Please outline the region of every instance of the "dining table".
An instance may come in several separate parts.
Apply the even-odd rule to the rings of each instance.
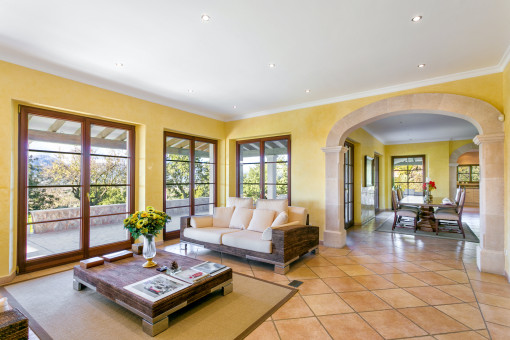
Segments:
[[[435,231],[436,225],[435,227],[434,208],[455,208],[456,204],[452,202],[448,203],[443,202],[443,198],[439,197],[434,197],[431,199],[425,199],[425,196],[406,196],[399,201],[399,205],[409,205],[416,206],[420,207],[420,219],[417,224],[421,231]]]

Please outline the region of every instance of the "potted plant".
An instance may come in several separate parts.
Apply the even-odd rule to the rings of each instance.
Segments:
[[[160,231],[165,228],[167,221],[172,220],[166,213],[157,210],[150,206],[149,206],[143,211],[137,211],[124,220],[124,228],[128,229],[131,235],[134,239],[138,239],[140,236],[144,236],[143,255],[147,261],[142,267],[152,267],[157,265],[157,262],[152,261],[156,254],[155,238]]]

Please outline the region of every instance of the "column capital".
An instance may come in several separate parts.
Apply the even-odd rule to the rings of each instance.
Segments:
[[[505,137],[504,133],[497,133],[495,134],[488,134],[478,135],[473,138],[473,142],[477,145],[484,143],[499,142],[503,142]]]
[[[347,148],[343,146],[335,146],[331,147],[324,147],[320,149],[325,153],[344,153],[348,151],[348,148]]]

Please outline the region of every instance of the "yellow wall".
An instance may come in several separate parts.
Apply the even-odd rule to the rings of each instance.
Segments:
[[[324,227],[325,197],[325,157],[320,148],[325,146],[326,138],[334,123],[351,112],[375,101],[398,95],[414,93],[452,93],[481,99],[495,106],[498,110],[503,110],[503,74],[499,73],[403,91],[275,114],[225,123],[116,93],[37,71],[0,61],[0,113],[4,128],[0,141],[5,150],[0,159],[0,279],[13,272],[15,263],[16,226],[17,120],[17,103],[23,103],[133,124],[137,126],[137,208],[150,204],[161,209],[163,196],[162,179],[163,145],[162,141],[164,129],[211,138],[219,140],[219,156],[220,172],[219,176],[220,204],[224,204],[226,195],[235,195],[235,140],[274,135],[291,134],[292,146],[292,204],[307,207],[310,213],[311,223]],[[434,168],[431,177],[437,180],[440,176]],[[444,184],[445,196],[448,185]],[[442,181],[438,190],[443,190]],[[508,81],[508,71],[504,75]]]
[[[364,130],[360,128],[351,133],[348,137],[350,141],[354,143],[354,218],[354,222],[357,226],[362,223],[361,214],[361,189],[364,185],[364,176],[365,178],[364,168],[365,156],[374,157],[375,152],[381,155],[380,160],[380,180],[385,179],[384,152],[384,145],[370,134]],[[383,190],[380,190],[380,209],[386,209],[384,198]]]
[[[325,157],[320,148],[326,146],[326,138],[335,122],[355,110],[382,99],[398,95],[416,93],[449,93],[467,96],[483,100],[502,110],[503,106],[502,93],[502,73],[488,75],[397,92],[314,107],[290,111],[264,116],[228,122],[226,124],[226,134],[228,141],[235,141],[236,139],[290,133],[292,137],[292,204],[306,206],[310,212],[310,223],[324,228],[325,200]],[[235,162],[230,162],[227,169],[227,192],[231,195],[235,193],[235,168]],[[444,185],[444,195],[448,193],[448,186],[447,181]],[[448,154],[449,148],[447,143],[446,148]],[[384,196],[389,198],[389,192]]]
[[[510,159],[509,161],[510,155],[510,63],[507,64],[503,74],[503,89],[502,89],[504,100],[504,108],[505,120],[504,124],[505,134],[504,171],[505,193],[505,204],[504,202],[505,210],[505,248],[506,256],[505,267],[507,276],[510,280]]]
[[[16,219],[17,147],[17,104],[21,103],[43,107],[54,108],[58,110],[136,125],[137,191],[136,207],[141,208],[149,204],[161,210],[163,203],[163,131],[166,129],[220,140],[219,147],[219,163],[225,165],[224,142],[225,135],[223,122],[160,105],[37,71],[0,61],[0,118],[4,127],[0,137],[0,143],[4,150],[0,157],[0,278],[15,271],[16,237],[17,223]],[[220,184],[224,183],[224,167],[222,165],[219,178]],[[219,200],[224,202],[224,190]]]

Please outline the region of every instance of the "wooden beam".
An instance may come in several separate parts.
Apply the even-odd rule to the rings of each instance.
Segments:
[[[104,139],[114,131],[115,129],[110,127],[106,127],[94,138],[99,138]]]
[[[28,137],[30,141],[48,142],[75,145],[81,145],[81,136],[74,134],[74,135],[58,133],[47,131],[29,130]],[[115,149],[121,149],[125,150],[127,147],[126,141],[112,140],[107,140],[102,138],[98,138],[91,138],[91,142],[94,147],[106,148]]]
[[[48,129],[48,131],[52,132],[56,132],[64,125],[66,121],[64,120],[59,120],[57,119]]]
[[[122,141],[126,139],[127,135],[127,131],[124,131],[124,132],[115,138],[115,140],[117,140]]]

